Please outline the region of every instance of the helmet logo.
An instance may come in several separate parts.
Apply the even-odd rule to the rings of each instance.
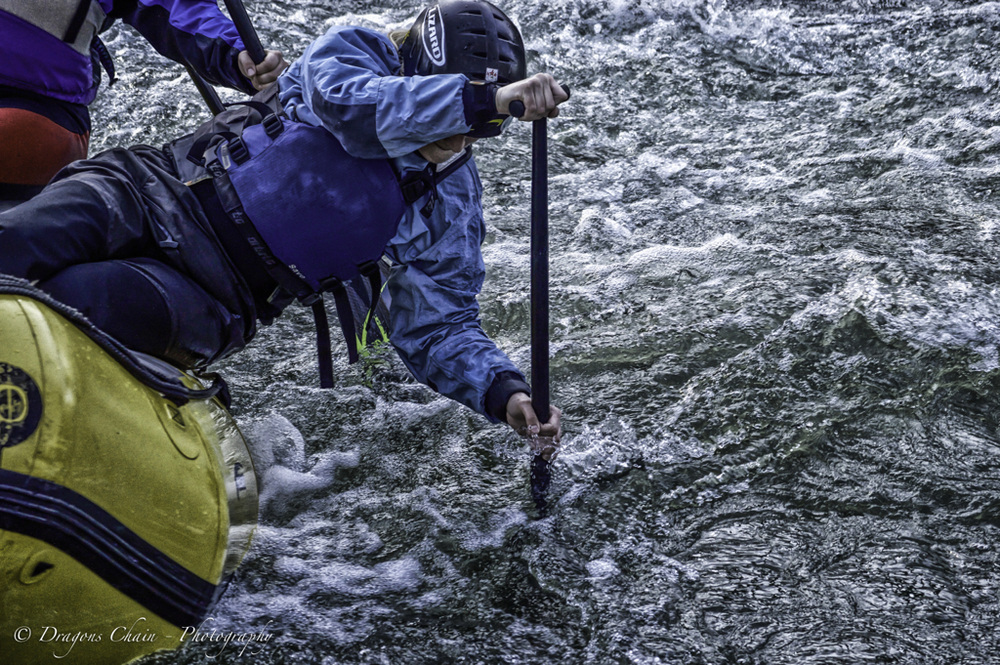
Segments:
[[[422,32],[424,49],[435,66],[441,67],[445,65],[444,33],[439,6],[435,6],[428,11],[426,15]]]
[[[485,80],[488,82],[493,83],[497,82],[499,77],[499,73],[498,69],[492,68],[487,68],[486,73]]]

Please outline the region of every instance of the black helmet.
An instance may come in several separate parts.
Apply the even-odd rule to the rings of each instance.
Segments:
[[[426,7],[417,18],[400,48],[404,75],[464,74],[471,79],[504,85],[526,78],[526,61],[524,45],[518,28],[501,10],[485,0],[441,0]]]
[[[441,0],[426,7],[414,22],[400,48],[404,75],[463,74],[472,80],[503,86],[526,78],[526,56],[522,38],[516,25],[499,9],[485,0]],[[474,128],[470,135],[486,136],[499,134],[499,125],[494,122],[489,125],[496,130]]]

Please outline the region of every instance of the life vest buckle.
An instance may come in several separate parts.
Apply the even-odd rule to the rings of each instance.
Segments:
[[[431,189],[433,182],[432,178],[425,169],[420,171],[408,171],[399,179],[400,187],[404,200],[408,204],[412,204],[418,200]]]
[[[320,293],[327,292],[335,292],[341,289],[345,288],[343,281],[334,276],[331,276],[318,281]]]
[[[272,113],[264,117],[261,124],[263,125],[266,135],[272,140],[276,139],[281,134],[285,127],[277,115]]]
[[[317,292],[311,293],[298,295],[299,302],[303,305],[309,307],[322,300],[323,298],[321,294]]]
[[[235,137],[226,141],[230,156],[237,165],[240,165],[249,160],[250,156],[249,150],[241,137]]]

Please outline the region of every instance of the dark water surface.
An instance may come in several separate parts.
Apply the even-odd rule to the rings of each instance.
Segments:
[[[310,315],[297,307],[223,368],[233,387],[238,420],[257,451],[264,489],[262,521],[254,547],[213,616],[216,630],[267,631],[274,639],[251,652],[202,644],[145,663],[692,663],[714,664],[999,663],[1000,387],[997,188],[1000,183],[1000,2],[932,1],[512,0],[504,5],[525,30],[533,71],[548,70],[573,85],[573,101],[551,126],[553,401],[565,410],[566,445],[554,467],[552,517],[536,521],[527,485],[528,451],[512,434],[412,383],[395,358],[339,370],[336,390],[318,390]],[[488,285],[481,298],[485,327],[528,370],[527,248],[530,132],[522,126],[476,148],[486,192]],[[94,147],[163,140],[195,127],[206,111],[180,68],[168,66],[126,28],[109,35],[124,80],[100,95]],[[263,38],[294,56],[329,24],[347,22],[385,29],[402,26],[416,11],[409,3],[248,2]]]

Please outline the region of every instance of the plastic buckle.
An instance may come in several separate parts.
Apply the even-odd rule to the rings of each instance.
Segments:
[[[273,140],[277,138],[282,133],[284,126],[280,119],[277,115],[272,113],[264,117],[262,122],[266,135]]]
[[[400,188],[406,203],[411,204],[418,200],[431,189],[426,171],[409,171],[400,179]]]
[[[249,160],[250,156],[248,149],[241,137],[236,137],[231,139],[226,143],[232,160],[238,165],[240,165]]]
[[[344,282],[335,276],[331,276],[326,278],[319,280],[319,292],[333,292],[344,288]]]
[[[297,298],[302,305],[307,306],[311,306],[318,302],[322,301],[323,297],[321,293],[315,292],[310,293],[306,293],[298,295]]]

